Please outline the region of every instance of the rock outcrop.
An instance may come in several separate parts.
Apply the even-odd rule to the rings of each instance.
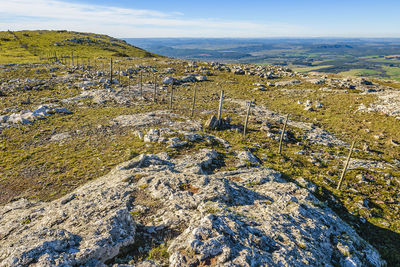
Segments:
[[[0,214],[0,266],[25,266],[30,264],[37,266],[103,266],[106,261],[112,264],[115,257],[129,246],[136,243],[139,229],[134,216],[149,209],[137,200],[139,194],[145,194],[147,201],[154,201],[152,214],[146,215],[146,228],[157,235],[157,229],[175,229],[176,235],[170,241],[165,240],[169,256],[166,260],[170,266],[193,266],[205,264],[224,266],[315,266],[384,266],[384,262],[374,248],[358,236],[356,232],[307,190],[283,179],[280,173],[263,167],[249,167],[237,171],[219,172],[213,171],[220,163],[220,156],[216,151],[205,149],[195,154],[172,160],[166,153],[141,155],[116,167],[107,175],[85,185],[62,198],[49,203],[33,202],[21,199],[2,207]],[[139,263],[131,262],[124,266],[134,266]],[[151,266],[157,266],[150,262],[145,262]]]

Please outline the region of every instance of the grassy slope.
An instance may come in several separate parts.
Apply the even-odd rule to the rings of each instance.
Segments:
[[[69,59],[72,55],[87,59],[93,59],[100,56],[107,57],[115,56],[144,57],[156,56],[142,49],[141,49],[128,44],[123,41],[104,35],[63,31],[30,31],[4,32],[0,32],[0,64],[18,63],[27,62],[40,62],[41,58],[54,57],[55,53],[58,57],[65,57]],[[75,43],[71,41],[66,41],[74,38],[81,39],[84,43]]]
[[[192,146],[179,152],[169,151],[164,146],[157,144],[146,144],[133,136],[132,129],[120,129],[111,127],[110,119],[122,114],[131,114],[160,109],[168,109],[167,101],[157,104],[142,101],[139,107],[134,103],[130,106],[111,104],[94,105],[88,101],[81,104],[64,104],[75,114],[69,115],[54,115],[50,119],[14,129],[0,131],[0,188],[2,188],[0,203],[4,203],[15,197],[25,196],[33,199],[50,200],[59,197],[86,182],[107,173],[113,166],[139,153],[167,151],[174,155],[205,146],[218,150],[225,155],[226,169],[234,169],[233,156],[217,146],[204,143]],[[264,165],[281,171],[290,179],[305,178],[319,185],[318,195],[328,200],[333,196],[346,207],[339,214],[352,214],[356,217],[362,216],[368,220],[370,224],[361,225],[361,235],[376,246],[389,262],[390,267],[400,263],[399,245],[400,219],[398,205],[392,203],[399,199],[397,186],[386,184],[386,173],[398,178],[400,174],[398,170],[390,169],[380,172],[361,170],[348,171],[342,192],[335,190],[336,178],[340,173],[340,160],[330,160],[326,167],[320,168],[311,163],[307,157],[295,153],[302,150],[345,156],[347,152],[346,148],[313,146],[307,147],[293,143],[285,144],[284,156],[277,155],[277,142],[265,136],[257,122],[265,119],[251,117],[248,139],[244,140],[241,134],[224,131],[213,131],[213,134],[223,137],[231,143],[234,150],[240,150],[250,147],[256,148],[254,153],[261,158],[265,156]],[[282,92],[278,87],[264,91],[251,92],[253,82],[266,82],[255,76],[241,76],[213,70],[214,75],[209,77],[210,81],[198,84],[198,94],[196,118],[204,121],[210,114],[200,112],[217,110],[219,90],[224,89],[228,98],[243,99],[257,99],[257,103],[284,114],[290,113],[293,120],[314,122],[333,132],[341,138],[348,141],[356,137],[360,149],[365,142],[374,150],[382,154],[365,155],[361,152],[354,153],[356,157],[389,160],[400,157],[400,148],[391,146],[390,139],[400,140],[400,130],[398,122],[394,118],[379,114],[361,113],[355,112],[359,104],[363,103],[367,105],[376,100],[372,95],[361,95],[354,91],[339,93],[320,92],[320,88],[326,86],[306,83],[288,87],[293,92],[289,94]],[[38,91],[19,91],[0,98],[0,109],[11,108],[32,108],[38,105],[44,97],[65,98],[77,95],[81,92],[62,83],[49,89]],[[156,66],[161,69],[171,67],[178,72],[173,77],[182,77],[185,73],[185,62],[179,60],[138,58],[117,63],[116,68],[124,69],[136,64]],[[175,112],[188,115],[193,88],[175,87]],[[47,69],[44,67],[36,67],[27,71],[25,69],[0,73],[0,79],[7,79],[33,77],[49,78],[51,73],[37,74],[35,69]],[[92,57],[114,52],[105,50],[101,47],[92,47],[84,45],[67,48],[82,51],[81,56]],[[232,116],[234,124],[243,124],[245,114],[236,111],[237,105],[227,102],[224,106],[224,116]],[[297,100],[320,100],[324,105],[324,109],[313,112],[304,111],[304,107],[297,104]],[[80,135],[60,143],[48,142],[54,131],[58,133],[80,131]],[[377,182],[368,184],[358,184],[355,175],[362,173]],[[372,208],[368,210],[359,207],[357,203],[363,199],[369,199]],[[20,105],[21,100],[25,100],[29,95],[33,104],[27,105]],[[382,133],[386,134],[383,140],[377,141],[373,136]],[[301,131],[289,128],[295,136],[301,139]],[[51,35],[63,35],[71,33],[45,32]],[[62,68],[55,75],[64,75],[66,70]],[[387,83],[385,84],[399,89],[399,84]],[[145,75],[144,80],[150,80],[153,76]],[[25,51],[16,49],[13,53],[21,53]],[[359,193],[351,192],[352,188],[358,189]],[[49,50],[62,48],[49,46]],[[36,49],[47,51],[44,46]],[[71,38],[64,36],[56,40]],[[301,89],[312,89],[303,93]],[[78,69],[75,74],[83,75]],[[22,58],[14,57],[17,61]],[[97,127],[103,125],[102,130]]]

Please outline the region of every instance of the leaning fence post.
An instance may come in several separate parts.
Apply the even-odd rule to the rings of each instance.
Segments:
[[[279,150],[278,154],[281,154],[282,150],[282,146],[284,135],[286,128],[289,116],[289,114],[287,114],[283,129],[281,134],[279,146]]]
[[[337,186],[337,190],[340,190],[340,188],[342,184],[344,177],[348,167],[351,157],[355,143],[355,141],[353,141],[349,152],[348,157],[347,159],[343,170],[338,184]]]
[[[173,107],[173,97],[174,87],[172,83],[171,85],[170,100],[170,107],[171,111]]]
[[[244,138],[246,136],[248,123],[250,112],[252,103],[251,102],[250,100],[248,103],[248,107],[245,121],[243,134]]]
[[[218,114],[218,126],[221,122],[222,110],[223,104],[224,92],[223,90],[221,91],[220,100]]]
[[[197,90],[197,86],[194,87],[194,91],[192,105],[191,117],[195,116],[194,115],[195,107],[196,98]]]

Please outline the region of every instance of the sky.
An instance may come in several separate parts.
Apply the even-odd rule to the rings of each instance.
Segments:
[[[239,0],[203,0],[199,1],[155,0],[116,0],[112,1],[98,0],[86,0],[82,1],[70,0],[0,0],[0,31],[9,30],[35,30],[39,29],[60,30],[66,30],[101,33],[120,38],[181,37],[220,37],[237,38],[292,37],[400,37],[400,0],[272,0]]]

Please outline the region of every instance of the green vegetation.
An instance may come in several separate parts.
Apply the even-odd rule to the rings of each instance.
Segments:
[[[167,251],[168,247],[167,245],[163,243],[159,246],[152,249],[149,253],[148,260],[152,260],[156,262],[164,262],[168,261],[169,255]]]
[[[296,71],[305,72],[316,71],[330,73],[347,73],[344,75],[351,75],[400,80],[398,69],[400,65],[400,60],[390,56],[399,55],[400,39],[317,39],[250,39],[210,39],[206,38],[186,39],[144,39],[125,39],[129,42],[161,55],[185,59],[208,61],[216,61],[230,63],[250,63],[263,65],[268,64],[288,66]]]
[[[61,60],[67,60],[69,63],[73,54],[75,60],[93,60],[99,57],[153,57],[154,55],[142,49],[130,45],[123,41],[104,35],[85,33],[62,31],[20,31],[14,32],[10,31],[4,32],[0,32],[0,64],[4,64],[30,62],[44,62],[45,59],[50,58]]]
[[[167,91],[160,91],[158,104],[139,97],[134,97],[127,104],[119,104],[112,101],[96,104],[87,99],[77,103],[65,103],[55,102],[72,111],[72,115],[55,114],[47,119],[33,124],[0,130],[0,205],[20,197],[46,201],[58,198],[90,180],[100,177],[120,163],[133,158],[142,153],[157,153],[166,150],[170,156],[176,157],[195,152],[204,147],[215,149],[223,155],[224,164],[219,170],[235,170],[236,158],[217,142],[192,143],[181,149],[167,149],[167,144],[145,143],[134,135],[132,127],[121,127],[113,123],[114,117],[152,111],[169,109]],[[301,142],[304,132],[300,129],[288,127],[292,140],[284,144],[283,155],[277,155],[278,142],[268,137],[260,128],[266,118],[251,115],[246,140],[240,132],[230,131],[205,131],[225,139],[231,144],[233,150],[250,150],[263,161],[264,166],[283,172],[285,178],[294,181],[301,177],[318,185],[317,196],[333,208],[365,238],[378,249],[392,267],[400,263],[400,221],[398,185],[387,183],[388,178],[399,179],[400,171],[394,167],[381,170],[354,169],[348,172],[341,191],[335,190],[343,159],[348,151],[346,147],[313,145]],[[226,99],[256,100],[256,104],[283,114],[290,114],[290,121],[309,122],[328,130],[347,143],[356,138],[357,145],[354,157],[361,159],[373,159],[391,163],[400,156],[400,148],[392,144],[390,140],[400,140],[400,132],[398,120],[385,114],[356,112],[360,104],[369,105],[377,100],[374,95],[362,94],[355,90],[329,92],[319,90],[325,85],[316,85],[304,81],[300,84],[287,86],[285,91],[275,87],[262,91],[252,91],[254,83],[268,82],[257,76],[249,76],[211,70],[210,81],[195,84],[198,90],[195,118],[202,123],[217,111],[220,90],[225,90]],[[41,32],[16,32],[26,44],[31,37],[38,39],[36,48],[32,43],[23,49],[6,42],[16,42],[10,33],[1,33],[0,59],[2,63],[37,61],[41,57],[32,50],[52,53],[54,49],[66,49],[65,54],[80,51],[81,58],[109,57],[118,52],[106,50],[111,46],[104,46],[99,42],[87,44],[56,46],[52,45],[74,36],[78,38],[89,36],[84,34],[45,31]],[[37,90],[20,88],[0,96],[0,115],[7,114],[4,110],[9,108],[32,109],[41,104],[80,95],[81,88],[51,80],[51,86]],[[114,66],[123,70],[136,65],[155,66],[161,71],[172,67],[176,72],[167,76],[180,77],[185,76],[188,63],[180,60],[161,58],[148,58],[145,51],[115,46],[118,51],[136,58],[126,58],[121,53]],[[49,79],[53,76],[75,75],[80,78],[87,74],[87,70],[75,69],[59,64],[27,66],[11,70],[1,67],[0,82],[19,78]],[[189,116],[194,86],[176,86],[174,90],[174,113]],[[143,184],[135,196],[135,202],[151,208],[148,212],[133,211],[132,215],[137,220],[145,222],[152,209],[162,204],[146,195],[147,184]],[[233,124],[244,125],[245,110],[236,103],[226,100],[224,104],[223,116],[231,116]],[[307,111],[297,101],[306,99],[322,102],[324,107],[313,112]],[[313,164],[306,155],[297,154],[300,150],[321,154],[327,163],[319,165]],[[148,255],[153,259],[167,257],[165,246],[161,245]],[[60,142],[49,141],[55,133],[69,133],[72,137]],[[106,58],[101,63],[91,67],[90,72],[107,71]],[[177,188],[195,193],[199,189],[189,184],[183,184]],[[362,174],[375,182],[367,183],[358,183],[356,176]],[[399,83],[377,80],[374,82],[400,89]],[[104,36],[89,35],[90,38],[123,44]],[[144,83],[154,80],[153,72],[144,72]],[[367,198],[371,207],[367,209],[356,204]],[[123,76],[121,90],[127,90],[128,77]],[[282,124],[270,122],[273,130],[280,131]],[[133,75],[130,81],[131,85],[138,83],[138,75]],[[371,153],[366,153],[361,149],[364,144],[369,146]],[[220,212],[215,207],[209,206],[208,213]],[[140,176],[128,178],[126,182],[136,182]],[[57,71],[49,73],[49,67],[59,67]],[[359,217],[364,217],[368,223],[360,224]],[[199,67],[210,68],[206,63],[199,63]],[[48,36],[45,43],[37,36]],[[151,100],[152,94],[147,92],[144,97]],[[30,103],[21,103],[29,97]],[[383,137],[379,140],[375,139],[376,134]],[[181,117],[173,120],[185,121]],[[284,81],[286,77],[274,81]]]

